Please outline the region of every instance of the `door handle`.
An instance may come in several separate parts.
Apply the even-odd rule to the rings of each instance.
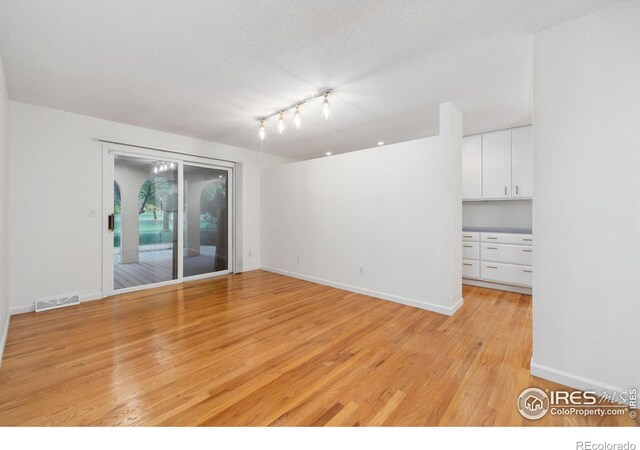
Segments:
[[[108,230],[113,232],[115,228],[115,219],[114,214],[110,214],[108,217]]]

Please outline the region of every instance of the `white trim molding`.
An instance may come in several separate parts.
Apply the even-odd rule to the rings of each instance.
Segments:
[[[486,288],[511,292],[515,292],[521,294],[532,295],[532,288],[523,286],[514,285],[499,283],[467,278],[462,278],[462,285],[467,285]]]
[[[417,300],[394,295],[362,288],[300,274],[262,265],[261,269],[267,271],[290,277],[295,278],[352,292],[373,297],[384,300],[402,304],[445,315],[452,316],[463,304],[463,300],[461,297],[452,307],[447,307]]]
[[[10,318],[11,316],[12,315],[8,314],[7,315],[2,334],[0,337],[0,366],[1,368],[4,351],[4,349],[6,344],[10,322]]]
[[[627,392],[631,386],[625,388],[612,385],[578,375],[560,370],[547,366],[536,363],[532,356],[530,370],[531,374],[537,377],[558,383],[569,387],[583,391],[594,391],[599,395],[604,392],[613,397],[614,394],[619,394],[614,398],[617,398],[621,392]]]

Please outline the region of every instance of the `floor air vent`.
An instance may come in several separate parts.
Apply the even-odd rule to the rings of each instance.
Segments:
[[[80,303],[78,295],[71,295],[69,296],[65,296],[46,299],[37,300],[35,303],[35,311],[38,312],[70,306],[77,305]]]

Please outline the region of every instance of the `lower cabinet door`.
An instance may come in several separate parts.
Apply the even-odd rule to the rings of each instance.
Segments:
[[[533,271],[532,267],[528,266],[490,262],[483,262],[481,263],[480,274],[481,278],[485,280],[511,284],[530,287],[532,286],[532,279]]]
[[[479,261],[463,259],[462,262],[462,274],[463,278],[480,278],[480,263]]]
[[[481,243],[480,259],[484,261],[488,261],[512,264],[525,265],[532,265],[533,259],[533,248],[530,246],[519,245],[501,244]]]
[[[480,260],[480,242],[472,242],[462,241],[462,258],[467,259]]]

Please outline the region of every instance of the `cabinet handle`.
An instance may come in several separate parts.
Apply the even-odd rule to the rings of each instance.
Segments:
[[[490,239],[495,240],[499,238],[495,237],[488,237],[485,239]]]
[[[524,252],[532,252],[532,250],[526,249],[521,250]]]
[[[520,186],[516,185],[516,195],[520,194],[519,193],[519,187]]]
[[[471,238],[474,236],[468,235],[463,235],[463,238]]]
[[[469,248],[473,248],[473,246],[471,245],[463,245],[463,247]]]
[[[530,238],[523,238],[523,241],[527,241],[530,242],[533,240]]]
[[[493,266],[486,266],[487,268],[496,269],[499,267]]]
[[[534,272],[531,270],[529,270],[523,269],[523,272],[530,273]]]
[[[496,247],[487,247],[487,249],[498,250],[498,248]]]
[[[470,263],[463,263],[463,265],[468,266],[472,266],[472,264]]]
[[[508,195],[507,186],[505,186],[504,189],[504,194],[505,196]]]

